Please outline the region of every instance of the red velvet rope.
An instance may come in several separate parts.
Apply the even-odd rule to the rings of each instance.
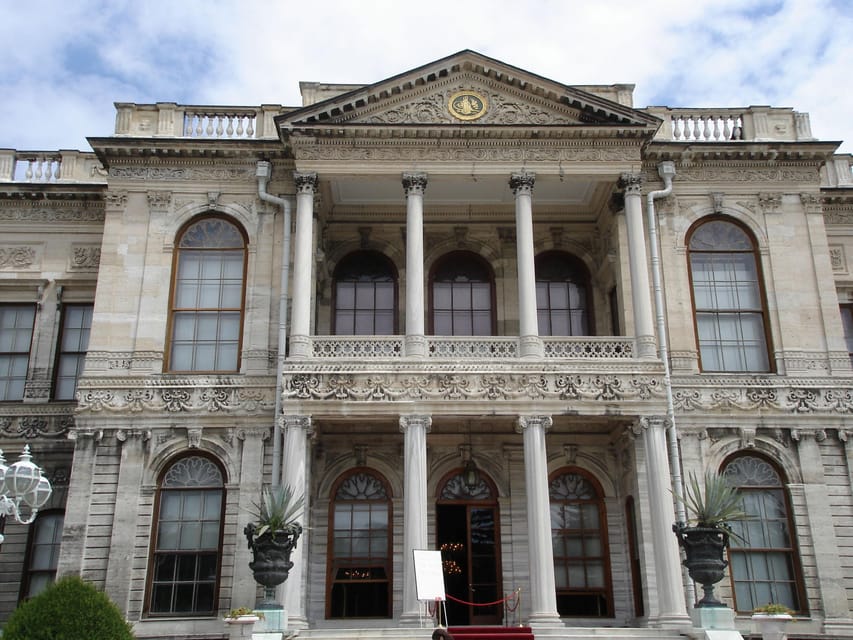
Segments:
[[[445,594],[447,598],[457,603],[466,605],[471,606],[478,606],[483,607],[494,606],[499,604],[503,604],[512,598],[514,598],[514,594],[493,602],[483,603],[477,603],[469,602],[456,598],[449,594]]]

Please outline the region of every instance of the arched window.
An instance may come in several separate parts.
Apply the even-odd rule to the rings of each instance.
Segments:
[[[485,336],[494,334],[495,322],[493,311],[494,289],[494,278],[489,265],[478,255],[465,251],[458,251],[443,256],[432,270],[431,279],[432,329],[433,335],[458,336]]]
[[[371,470],[359,469],[340,479],[332,493],[330,509],[329,548],[327,590],[327,618],[350,618],[391,617],[392,569],[391,494],[383,477]]]
[[[246,240],[241,230],[234,224],[222,218],[210,216],[194,221],[182,230],[177,239],[173,275],[167,369],[171,371],[216,372],[234,372],[239,370],[246,259]]]
[[[161,479],[155,502],[155,518],[153,526],[153,550],[149,573],[149,588],[148,611],[149,615],[214,615],[218,608],[218,588],[221,559],[222,528],[224,507],[224,476],[219,466],[209,458],[196,455],[178,459],[167,468]]]
[[[536,290],[539,336],[579,336],[590,335],[589,275],[584,264],[574,256],[560,252],[553,251],[538,255],[535,261]]]
[[[594,480],[578,470],[564,470],[552,476],[549,487],[551,510],[551,522],[558,610],[561,616],[596,617],[609,617],[613,616],[610,570],[605,509],[602,490]]]
[[[766,335],[766,317],[759,266],[755,244],[749,233],[739,225],[724,219],[716,218],[699,224],[689,236],[689,259],[697,337],[702,370],[722,372],[766,372],[770,370],[768,341]]]
[[[40,593],[55,580],[58,563],[64,518],[64,512],[60,510],[40,511],[30,528],[25,567],[20,594],[21,600],[33,597]]]
[[[749,613],[756,607],[770,603],[780,603],[797,612],[804,612],[805,602],[799,562],[794,539],[789,498],[780,473],[771,462],[757,455],[737,455],[724,465],[722,473],[731,485],[737,488],[743,497],[743,509],[752,518],[732,523],[733,530],[741,539],[732,536],[728,552],[736,611]]]
[[[397,274],[393,264],[381,253],[370,251],[361,251],[349,255],[338,264],[334,273],[333,333],[337,335],[391,335],[396,333]]]

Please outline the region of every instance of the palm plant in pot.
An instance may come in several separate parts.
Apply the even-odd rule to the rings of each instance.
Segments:
[[[677,499],[684,504],[690,516],[690,523],[678,522],[672,527],[685,554],[684,564],[691,578],[702,585],[704,595],[695,607],[725,607],[714,595],[714,585],[722,579],[728,563],[724,556],[730,537],[737,537],[729,523],[746,519],[750,516],[742,509],[742,499],[735,488],[728,483],[722,475],[706,471],[703,487],[699,483],[695,473],[690,472],[684,496],[675,495]]]
[[[304,501],[302,496],[296,497],[289,486],[263,487],[260,501],[254,504],[253,519],[243,530],[253,554],[253,561],[248,564],[253,573],[255,581],[263,586],[265,590],[261,608],[276,608],[275,595],[275,588],[286,580],[293,565],[290,557],[302,532],[302,526],[296,519],[302,508]]]

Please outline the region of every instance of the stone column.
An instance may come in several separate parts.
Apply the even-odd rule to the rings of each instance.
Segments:
[[[240,465],[238,507],[238,541],[235,552],[232,594],[250,595],[256,592],[257,584],[248,565],[252,558],[252,553],[244,542],[243,531],[246,518],[245,514],[252,513],[262,491],[263,481],[263,471],[264,441],[270,437],[270,428],[241,428],[237,430],[237,437],[242,443]]]
[[[820,445],[827,438],[825,430],[796,429],[791,432],[792,439],[796,441],[803,481],[803,493],[807,515],[804,519],[812,539],[818,590],[824,615],[824,633],[832,631],[832,635],[845,635],[853,632],[853,628],[846,590],[844,569],[835,530],[833,507],[826,479]],[[839,430],[839,436],[846,440],[846,433]],[[845,443],[845,448],[849,454],[849,443]]]
[[[152,434],[145,430],[130,430],[120,429],[114,434],[121,447],[111,538],[107,565],[105,591],[123,612],[127,613],[131,581],[129,568],[134,566],[136,543],[135,531],[138,522],[140,494],[143,471],[145,467],[145,447]]]
[[[551,416],[518,416],[516,431],[523,434],[529,553],[530,595],[530,625],[542,627],[562,626],[556,604],[556,591],[551,530],[547,459],[545,433],[552,423]]]
[[[515,197],[517,264],[518,304],[520,347],[520,356],[543,358],[544,352],[543,345],[538,333],[538,315],[537,311],[535,267],[532,212],[532,193],[536,175],[530,172],[512,173],[509,183]]]
[[[667,451],[665,432],[666,421],[663,416],[640,417],[635,425],[635,434],[642,434],[646,458],[646,477],[648,482],[649,516],[654,554],[657,591],[657,605],[658,615],[656,626],[664,628],[680,628],[691,625],[686,609],[680,564],[680,554],[677,539],[673,532],[672,527],[676,520],[671,489],[671,475]]]
[[[297,192],[296,199],[296,223],[294,237],[294,257],[292,291],[292,307],[290,341],[290,356],[294,358],[304,358],[310,356],[310,323],[312,303],[313,260],[313,235],[314,195],[317,188],[318,178],[316,173],[293,172]]]
[[[406,282],[405,355],[409,357],[425,358],[427,354],[425,331],[424,261],[423,222],[423,197],[427,183],[427,173],[404,173],[401,178],[406,197],[407,215],[406,238]]]
[[[620,185],[624,190],[624,205],[627,229],[634,323],[634,330],[637,349],[637,358],[652,359],[656,357],[656,351],[652,307],[652,294],[649,282],[648,262],[642,213],[641,174],[623,173],[620,179]]]
[[[304,496],[303,512],[297,518],[303,527],[303,533],[291,558],[294,564],[284,585],[284,608],[289,621],[289,628],[306,628],[308,624],[306,610],[307,576],[308,551],[310,546],[310,523],[305,519],[310,512],[309,503],[309,435],[313,433],[311,419],[309,415],[286,415],[281,417],[281,424],[284,432],[283,439],[282,484],[291,488],[295,497]]]
[[[97,455],[97,448],[103,435],[101,430],[87,429],[74,429],[69,434],[69,438],[76,440],[68,492],[57,573],[57,577],[68,575],[80,575],[83,569],[83,561],[87,537],[94,471]]]
[[[419,609],[416,590],[413,551],[428,549],[427,511],[428,507],[427,490],[427,458],[426,437],[431,425],[431,417],[426,415],[410,415],[399,417],[400,429],[404,435],[404,450],[403,557],[403,606],[400,618],[401,625],[419,625]]]

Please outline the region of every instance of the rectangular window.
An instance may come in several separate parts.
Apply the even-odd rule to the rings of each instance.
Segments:
[[[840,306],[844,335],[848,352],[850,354],[851,362],[853,362],[853,305],[849,304]]]
[[[58,562],[64,517],[64,513],[45,513],[41,512],[37,517],[30,530],[30,541],[24,586],[21,593],[21,598],[26,599],[36,596],[55,580]]]
[[[82,371],[89,340],[92,318],[93,304],[70,304],[63,307],[60,340],[55,374],[54,395],[54,400],[74,400],[77,382]]]
[[[35,316],[35,305],[11,305],[5,304],[0,306],[0,401],[23,401]]]

